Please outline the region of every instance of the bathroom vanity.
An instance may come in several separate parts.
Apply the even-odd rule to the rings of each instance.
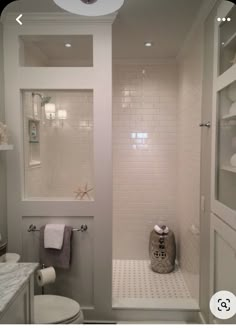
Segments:
[[[0,324],[29,324],[34,322],[33,300],[34,294],[34,273],[39,264],[36,263],[4,263],[0,265]]]

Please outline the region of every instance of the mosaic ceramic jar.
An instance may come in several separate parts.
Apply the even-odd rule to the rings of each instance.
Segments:
[[[151,267],[153,271],[159,273],[163,273],[163,274],[172,272],[175,268],[176,250],[176,246],[174,233],[170,230],[167,234],[159,234],[154,230],[153,230],[150,235],[149,248],[149,253],[151,261]]]

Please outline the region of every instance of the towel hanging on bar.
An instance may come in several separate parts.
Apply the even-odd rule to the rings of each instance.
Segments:
[[[72,243],[71,244],[73,234],[72,233],[72,227],[66,226],[65,227],[63,243],[62,249],[58,250],[58,249],[45,248],[44,245],[44,236],[45,226],[40,227],[40,242],[39,251],[40,263],[43,264],[48,267],[51,266],[58,268],[68,269],[70,266],[71,259]]]

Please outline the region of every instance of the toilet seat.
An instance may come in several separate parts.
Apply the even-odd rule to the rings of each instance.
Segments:
[[[79,304],[75,301],[69,298],[53,295],[35,295],[34,298],[34,304],[35,324],[59,324],[82,323],[83,319],[83,315]]]

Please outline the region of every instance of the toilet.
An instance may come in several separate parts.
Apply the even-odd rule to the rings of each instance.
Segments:
[[[35,324],[82,324],[84,320],[83,313],[80,307],[79,303],[69,298],[64,297],[55,295],[34,295],[34,310]],[[20,255],[13,253],[6,253],[5,260],[4,262],[11,263],[16,263],[20,261]]]
[[[83,313],[80,307],[79,303],[69,298],[53,295],[35,295],[34,298],[34,310],[35,324],[83,324]]]

